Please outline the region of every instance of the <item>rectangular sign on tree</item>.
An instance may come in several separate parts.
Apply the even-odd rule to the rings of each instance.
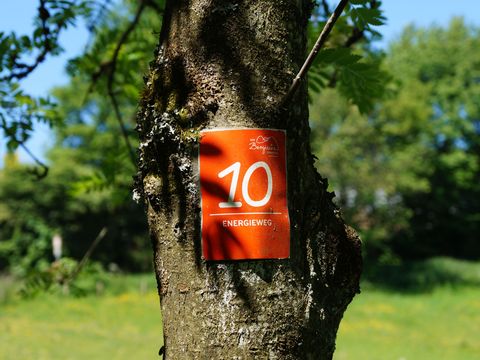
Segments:
[[[286,138],[285,131],[272,129],[222,129],[201,131],[200,148],[200,181],[202,208],[202,239],[203,255],[206,260],[230,260],[288,258],[290,250],[290,230],[287,201],[286,162]]]

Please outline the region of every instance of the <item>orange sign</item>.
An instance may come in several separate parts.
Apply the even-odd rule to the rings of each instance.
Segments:
[[[222,130],[206,130],[201,132],[200,149],[200,179],[202,210],[202,237],[203,255],[206,260],[227,260],[288,258],[290,250],[290,230],[287,203],[286,166],[286,138],[284,130],[260,129],[226,129]]]

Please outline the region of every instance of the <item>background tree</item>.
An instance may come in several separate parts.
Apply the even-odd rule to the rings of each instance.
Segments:
[[[400,40],[391,46],[391,56],[388,66],[402,74],[400,96],[408,98],[411,105],[428,109],[428,116],[418,117],[416,123],[408,125],[412,128],[405,141],[414,139],[424,147],[422,179],[428,183],[430,191],[405,193],[405,203],[412,212],[411,228],[399,234],[394,244],[395,250],[406,257],[422,257],[447,254],[470,259],[479,258],[478,234],[480,230],[480,134],[480,106],[478,100],[480,93],[480,66],[479,59],[480,29],[465,25],[462,19],[454,19],[446,30],[435,26],[427,30],[407,28]],[[398,111],[391,102],[386,111],[385,122],[398,122]],[[407,91],[414,87],[422,95],[414,99]],[[415,63],[410,61],[415,56]]]
[[[392,78],[388,82],[386,98],[378,103],[374,110],[362,115],[342,99],[336,90],[324,91],[312,108],[312,119],[314,131],[314,146],[318,158],[317,165],[331,180],[346,219],[357,228],[366,244],[367,256],[388,261],[446,255],[473,259],[480,256],[480,249],[475,240],[480,224],[478,220],[479,135],[477,98],[479,90],[478,80],[478,29],[467,26],[461,19],[454,19],[447,29],[436,27],[425,29],[407,28],[399,40],[393,43],[386,53],[383,67],[388,70]]]

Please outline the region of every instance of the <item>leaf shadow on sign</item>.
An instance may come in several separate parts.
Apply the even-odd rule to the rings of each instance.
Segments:
[[[206,247],[208,252],[209,253],[205,254],[207,258],[217,257],[221,257],[228,259],[232,257],[232,250],[245,256],[246,256],[246,252],[242,243],[236,234],[227,227],[224,227],[221,218],[211,220],[209,229],[202,229],[205,233],[204,240],[210,245]],[[219,182],[215,182],[201,177],[200,179],[202,191],[206,192],[210,197],[214,197],[220,200],[227,199],[229,195],[226,185],[223,185]],[[202,255],[201,250],[202,248],[201,243],[198,247],[197,259],[200,260]],[[197,240],[201,242],[202,237],[200,235]]]
[[[222,155],[223,152],[221,148],[211,143],[205,143],[207,142],[201,144],[201,155],[204,156],[218,156]]]
[[[204,240],[207,244],[204,248],[208,252],[204,254],[207,259],[217,258],[231,259],[233,253],[237,254],[241,254],[240,257],[246,257],[246,252],[242,243],[236,234],[227,227],[224,227],[221,218],[211,218],[208,219],[208,228],[203,229]],[[204,170],[200,177],[201,190],[203,193],[201,198],[218,199],[216,202],[224,201],[230,197],[230,191],[228,182],[221,180],[213,174],[206,174]],[[208,162],[215,162],[217,157],[220,161],[225,152],[219,146],[205,138],[201,143],[200,148],[200,167],[202,167],[202,158],[209,157]],[[196,256],[201,258],[201,253]]]
[[[202,190],[209,194],[209,196],[212,196],[221,199],[228,199],[229,193],[229,191],[223,186],[220,183],[209,180],[203,177],[201,177],[200,181]]]
[[[233,253],[240,254],[245,257],[247,254],[242,243],[235,233],[227,227],[223,226],[222,220],[218,219],[214,219],[214,225],[206,232],[205,241],[209,244],[206,256],[209,258],[216,257],[221,257],[226,260],[231,259]]]
[[[204,176],[200,176],[200,183],[201,191],[205,193],[206,192],[209,196],[213,196],[224,199],[228,197],[228,190],[223,186],[220,183],[209,180]],[[202,246],[201,221],[201,212],[196,217],[195,231],[199,232],[195,236],[194,240],[195,256],[197,268],[201,268],[202,254]],[[201,158],[206,156],[207,157],[220,157],[223,153],[222,149],[216,145],[212,143],[206,142],[202,142],[200,148],[200,167],[201,165]]]
[[[201,192],[203,192],[202,196],[208,195],[210,197],[214,197],[220,199],[227,199],[229,195],[229,191],[226,186],[217,181],[213,181],[204,176],[200,176],[200,182]],[[197,269],[200,269],[202,264],[202,231],[206,231],[206,229],[201,229],[201,213],[195,216],[196,221],[195,228],[196,233],[194,239],[195,261],[196,261]],[[202,142],[200,146],[200,167],[202,166],[201,161],[202,157],[221,157],[224,151],[218,146],[210,142]],[[216,236],[211,234],[212,228],[207,233],[205,241],[212,242],[215,237]],[[218,230],[218,225],[216,220],[215,223],[214,230]]]

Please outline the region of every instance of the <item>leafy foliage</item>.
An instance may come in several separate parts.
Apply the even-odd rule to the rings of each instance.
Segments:
[[[399,93],[411,103],[429,109],[429,115],[418,119],[416,123],[409,126],[414,130],[411,137],[429,149],[423,159],[428,172],[424,178],[430,185],[430,191],[405,194],[405,202],[412,211],[411,228],[399,235],[394,244],[397,251],[408,256],[423,256],[431,254],[447,254],[469,258],[479,258],[478,234],[480,230],[480,131],[480,107],[478,101],[480,94],[480,64],[478,60],[480,56],[480,29],[466,26],[462,19],[454,19],[446,29],[435,27],[426,30],[411,28],[406,29],[401,39],[391,47],[391,56],[388,66],[396,69],[396,77],[403,86]],[[398,104],[389,103],[386,121],[396,121]],[[422,91],[426,100],[422,103],[406,91],[414,87]],[[425,125],[420,133],[417,129],[419,123]]]
[[[128,187],[128,175],[118,176],[115,190],[109,189],[87,192],[77,195],[72,193],[72,186],[93,171],[90,165],[74,162],[76,151],[58,148],[52,150],[50,157],[52,165],[50,175],[41,181],[37,181],[29,175],[27,167],[20,165],[6,167],[0,174],[0,269],[9,269],[15,276],[24,277],[34,271],[45,269],[53,259],[51,245],[53,235],[60,234],[63,239],[63,254],[79,260],[83,256],[100,229],[104,226],[108,226],[109,232],[96,249],[92,258],[107,266],[113,262],[122,269],[133,271],[147,270],[152,268],[145,219],[141,207],[129,200]],[[120,186],[120,178],[124,185]]]
[[[309,74],[309,91],[317,94],[327,87],[338,87],[340,93],[358,107],[361,113],[366,113],[372,110],[376,101],[382,98],[385,92],[385,86],[389,80],[389,75],[381,68],[382,55],[374,52],[369,47],[370,42],[381,35],[371,27],[384,25],[385,18],[381,14],[380,2],[357,0],[350,3],[345,14],[339,19],[334,32],[328,42],[327,47],[319,53],[313,64]],[[326,19],[329,14],[320,6],[316,11],[315,21],[311,22],[309,39],[316,39],[324,24],[321,20]],[[311,102],[314,96],[310,94]]]
[[[117,5],[117,9],[104,15],[94,29],[96,35],[85,55],[70,62],[71,84],[54,90],[53,94],[56,104],[55,115],[62,120],[61,126],[55,126],[56,144],[48,153],[51,170],[49,176],[39,183],[28,175],[27,168],[18,164],[15,160],[6,160],[7,168],[0,172],[0,232],[1,243],[0,258],[0,268],[8,268],[18,276],[25,277],[36,271],[49,278],[45,270],[52,259],[50,242],[53,235],[57,232],[63,236],[66,255],[77,259],[81,258],[101,227],[108,226],[108,234],[95,251],[93,258],[106,266],[112,262],[124,269],[136,271],[151,269],[151,263],[146,225],[142,208],[131,201],[131,185],[135,167],[130,160],[109,98],[105,96],[109,71],[104,72],[101,65],[109,62],[121,32],[125,29],[131,20],[131,14],[137,7],[136,2],[127,0],[126,5]],[[125,117],[128,136],[133,145],[137,142],[133,129],[138,93],[142,86],[141,72],[147,70],[161,24],[161,20],[153,9],[147,7],[139,22],[118,54],[116,66],[115,89],[120,111]],[[27,255],[42,243],[36,254]],[[39,225],[29,226],[27,218]]]
[[[34,271],[29,272],[24,278],[22,286],[20,290],[20,295],[25,298],[32,298],[40,294],[47,292],[61,294],[68,294],[77,297],[95,294],[102,292],[109,277],[100,264],[95,262],[88,262],[81,271],[78,276],[74,277],[78,262],[70,258],[62,258],[62,259]]]
[[[340,98],[341,85],[337,90],[323,90],[311,110],[314,135],[314,146],[317,150],[319,170],[330,178],[347,221],[359,229],[367,248],[366,256],[388,262],[396,261],[397,257],[410,258],[446,255],[468,258],[480,258],[480,247],[476,241],[480,228],[479,188],[480,170],[480,110],[477,100],[480,94],[478,51],[479,29],[467,27],[461,20],[455,19],[447,29],[435,27],[428,29],[407,28],[398,42],[392,44],[381,65],[391,71],[391,80],[386,83],[387,97],[373,103],[373,110],[362,115]],[[343,49],[337,56],[347,64],[358,59]],[[320,57],[324,64],[334,57],[335,50],[329,50]]]
[[[24,143],[30,136],[33,130],[33,123],[38,122],[47,123],[51,125],[58,124],[59,120],[54,110],[54,105],[49,98],[35,98],[25,93],[17,83],[0,83],[0,125],[7,139],[7,147],[10,152],[14,151],[20,143]]]
[[[352,0],[311,69],[309,80],[314,146],[317,150],[319,170],[330,177],[347,221],[359,229],[367,245],[367,255],[386,262],[396,261],[397,256],[412,257],[442,254],[476,257],[479,249],[475,242],[480,216],[476,200],[479,195],[479,108],[478,29],[467,28],[460,20],[454,21],[448,30],[435,28],[429,30],[407,29],[401,39],[385,54],[372,49],[371,42],[380,36],[376,28],[385,22],[379,1]],[[111,231],[94,256],[105,265],[113,260],[126,268],[138,270],[151,266],[145,250],[143,215],[140,209],[130,202],[131,175],[136,171],[128,156],[111,101],[106,95],[112,90],[124,119],[128,140],[136,146],[137,141],[133,130],[137,99],[142,85],[141,74],[146,72],[162,25],[157,12],[165,6],[162,0],[151,2],[124,44],[118,48],[118,42],[139,6],[136,1],[126,0],[107,13],[99,1],[42,1],[49,15],[40,9],[34,33],[30,36],[0,34],[0,121],[12,151],[30,136],[33,122],[46,122],[55,126],[56,144],[48,155],[54,172],[44,183],[30,182],[26,169],[12,162],[8,171],[1,171],[0,212],[0,267],[8,267],[24,277],[30,269],[44,269],[50,261],[50,239],[54,233],[61,232],[67,240],[67,253],[75,258],[81,257],[98,230],[107,223]],[[21,89],[19,82],[45,56],[59,54],[58,33],[79,16],[88,17],[94,36],[85,54],[68,62],[71,85],[55,89],[51,98],[32,98]],[[309,27],[309,42],[315,40],[329,14],[328,9],[319,5]],[[463,240],[452,245],[451,239],[458,236]],[[113,89],[108,85],[114,75]]]
[[[393,256],[388,241],[394,233],[407,228],[410,210],[404,207],[400,191],[411,191],[419,189],[428,189],[428,183],[420,179],[417,174],[422,171],[421,147],[414,145],[392,147],[391,143],[384,135],[384,127],[379,126],[376,112],[366,115],[360,113],[357,107],[349,104],[339,93],[338,89],[326,89],[310,107],[313,137],[312,145],[318,158],[316,165],[320,172],[328,177],[337,196],[337,202],[346,218],[346,221],[358,230],[367,246],[366,255],[375,258],[382,257],[382,261],[391,261]]]
[[[355,25],[362,29],[369,29],[373,26],[380,26],[385,24],[386,19],[378,8],[374,7],[368,7],[364,6],[360,7],[356,7],[352,6],[349,12],[352,19]],[[350,1],[351,4],[356,5],[365,5],[369,2],[365,1]]]
[[[34,22],[34,27],[31,35],[21,35],[14,33],[7,34],[0,31],[0,127],[3,131],[10,151],[26,141],[30,135],[35,122],[46,122],[50,124],[58,124],[58,120],[53,111],[54,105],[48,97],[33,98],[20,88],[20,81],[32,72],[49,56],[58,55],[62,50],[58,41],[60,33],[66,28],[75,24],[80,16],[89,17],[91,6],[95,2],[91,0],[40,0],[37,15]]]
[[[114,92],[130,142],[135,148],[138,142],[134,131],[136,108],[139,92],[143,85],[141,73],[146,73],[156,44],[161,25],[161,19],[153,8],[146,8],[134,30],[129,34],[128,41],[121,47],[117,57],[113,58],[119,39],[119,29],[126,29],[131,19],[131,13],[138,9],[135,1],[127,1],[124,5],[111,12],[97,28],[95,40],[85,54],[70,61],[68,67],[72,80],[71,86],[55,90],[54,94],[60,105],[59,110],[67,126],[58,131],[58,147],[74,147],[77,161],[93,165],[92,171],[76,181],[72,188],[72,193],[76,195],[98,191],[111,191],[114,203],[124,203],[130,199],[130,184],[136,169],[128,157],[128,149],[121,136],[121,130],[111,100],[105,94],[109,93],[109,82],[113,65],[115,68]],[[162,7],[164,1],[157,1],[155,6]],[[81,99],[77,96],[79,89],[82,94]]]
[[[388,83],[388,74],[381,69],[381,57],[372,55],[369,59],[356,54],[350,48],[332,48],[321,51],[317,59],[317,65],[312,72],[312,78],[311,82],[315,83],[319,77],[325,74],[325,70],[321,71],[320,69],[332,69],[335,78],[332,78],[338,87],[341,94],[352,101],[359,108],[360,112],[365,113],[373,109],[375,102],[382,98],[385,91],[385,84]],[[320,83],[316,84],[321,87]]]

